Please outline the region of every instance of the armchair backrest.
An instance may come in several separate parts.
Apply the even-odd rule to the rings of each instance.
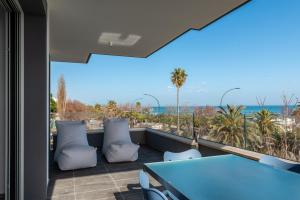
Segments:
[[[108,119],[104,121],[104,136],[103,143],[102,152],[105,153],[110,145],[114,143],[131,143],[131,137],[130,137],[128,121],[127,119],[123,119],[115,118],[113,119]]]
[[[55,161],[62,148],[69,145],[88,145],[87,134],[86,127],[84,121],[56,121],[57,137],[57,143],[55,153]]]

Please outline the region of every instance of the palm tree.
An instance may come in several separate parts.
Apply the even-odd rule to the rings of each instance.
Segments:
[[[243,125],[244,121],[243,114],[241,113],[243,109],[243,106],[236,106],[238,107],[227,105],[227,108],[221,107],[220,108],[213,124],[213,130],[211,134],[211,137],[219,142],[221,142],[225,144],[229,144],[232,146],[242,147],[244,139],[243,136]]]
[[[177,133],[179,133],[179,115],[179,89],[182,87],[186,80],[187,76],[184,69],[180,68],[175,68],[173,72],[171,74],[171,79],[172,83],[176,86],[177,92]]]
[[[106,115],[107,113],[108,117],[117,117],[118,111],[118,109],[117,102],[116,102],[113,100],[109,100],[106,106],[106,111],[107,109]]]
[[[142,102],[137,101],[139,102],[136,102],[135,107],[137,112],[141,112],[141,106],[142,108],[141,103]]]
[[[273,113],[265,109],[263,109],[253,115],[255,116],[255,121],[261,134],[263,138],[263,141],[266,145],[267,150],[268,154],[272,154],[272,147],[271,147],[273,142],[271,141],[273,140],[272,135],[274,131],[276,131],[277,126],[276,125],[276,115]]]

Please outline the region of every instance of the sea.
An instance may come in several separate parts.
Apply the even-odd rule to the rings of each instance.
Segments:
[[[242,113],[247,115],[248,114],[252,114],[259,111],[263,109],[266,109],[274,113],[279,115],[283,113],[284,107],[283,105],[267,105],[263,106],[251,105],[247,105],[249,106],[244,106]],[[150,112],[154,114],[159,114],[176,113],[176,107],[174,106],[162,106],[160,107],[152,107],[150,108]],[[190,106],[186,107],[180,107],[180,112],[189,113],[193,113],[193,111],[197,108],[202,107],[206,107],[204,106]],[[289,110],[292,110],[296,108],[296,106],[289,106]],[[216,109],[219,109],[219,106],[212,106]]]

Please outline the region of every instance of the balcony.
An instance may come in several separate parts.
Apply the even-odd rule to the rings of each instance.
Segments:
[[[103,138],[103,130],[96,130],[88,132],[88,138],[89,144],[98,148],[98,163],[96,167],[87,169],[68,171],[60,171],[57,166],[53,161],[53,151],[50,151],[50,181],[48,187],[48,199],[58,200],[63,199],[101,199],[142,199],[142,195],[138,179],[138,171],[142,169],[144,163],[148,163],[162,161],[163,152],[168,150],[178,152],[191,148],[192,140],[156,130],[145,128],[135,128],[130,131],[133,142],[141,145],[139,152],[139,159],[135,162],[131,162],[113,164],[107,163],[106,159],[102,156],[100,151]],[[203,140],[199,140],[199,149],[203,156],[211,156],[231,153],[255,160],[258,160],[262,154],[223,145]],[[155,179],[151,177],[150,181],[153,186],[160,190],[164,189]],[[54,145],[55,147],[56,137],[54,134]]]
[[[300,108],[298,99],[294,94],[299,96],[298,79],[299,53],[299,23],[297,19],[300,4],[296,2],[277,1],[271,5],[266,1],[235,0],[221,1],[163,1],[156,3],[137,1],[92,1],[2,0],[1,5],[1,44],[1,56],[0,121],[1,153],[0,170],[0,199],[141,199],[141,193],[136,173],[147,163],[161,161],[163,152],[167,150],[177,152],[191,148],[193,137],[198,134],[199,150],[208,161],[213,155],[234,154],[244,157],[247,162],[256,163],[263,153],[298,162],[300,161]],[[132,141],[141,145],[137,162],[112,164],[107,163],[101,154],[103,131],[95,130],[89,132],[88,136],[89,144],[98,148],[98,165],[93,168],[70,171],[59,171],[53,160],[53,151],[48,149],[49,143],[56,143],[55,136],[49,141],[49,95],[57,92],[51,90],[58,74],[67,74],[68,83],[75,85],[81,81],[83,87],[72,88],[63,99],[82,100],[89,104],[87,108],[98,102],[100,107],[108,100],[116,100],[121,103],[133,103],[133,100],[150,93],[158,96],[163,105],[175,105],[175,87],[168,85],[170,68],[179,66],[187,69],[190,83],[184,89],[178,105],[222,105],[223,92],[232,87],[241,88],[240,99],[235,96],[225,99],[223,105],[229,103],[251,105],[257,103],[263,106],[267,97],[266,107],[283,103],[286,108],[282,117],[271,116],[268,121],[276,123],[276,127],[264,127],[259,124],[258,116],[248,118],[242,113],[238,114],[239,119],[225,126],[221,123],[224,118],[219,116],[205,116],[195,124],[194,116],[182,116],[181,127],[174,117],[166,116],[161,122],[156,113],[138,121],[138,127],[131,130]],[[281,182],[269,190],[269,195],[280,194],[274,198],[269,197],[252,199],[292,199],[293,194],[300,196],[298,188],[300,180],[295,174],[297,181],[290,184],[283,179],[276,179]],[[266,185],[264,180],[250,184],[250,196],[259,184]],[[100,128],[98,122],[104,119],[100,116],[95,116],[92,128]],[[206,182],[229,185],[218,178]],[[151,177],[151,183],[161,191],[162,186]],[[290,113],[288,108],[297,106],[296,112]],[[142,104],[154,106],[152,101],[147,100]],[[263,179],[267,176],[263,173],[255,173]],[[196,168],[191,174],[198,171],[201,176],[203,171]],[[238,178],[232,183],[238,183],[244,178]],[[132,113],[128,112],[123,117],[129,118]],[[232,195],[236,194],[236,188],[232,187]],[[202,194],[189,199],[200,199]],[[290,176],[291,172],[286,172],[283,176]],[[236,195],[234,199],[245,199]],[[228,168],[240,166],[231,164]],[[240,171],[244,172],[245,167],[240,167]],[[225,199],[223,198],[202,198],[206,199]],[[283,102],[278,99],[283,95]],[[291,99],[295,96],[295,104]],[[110,58],[119,60],[114,62]],[[91,87],[88,82],[96,88]]]

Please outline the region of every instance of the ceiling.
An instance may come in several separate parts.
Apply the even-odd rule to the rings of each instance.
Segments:
[[[231,11],[249,1],[247,0],[147,0],[48,0],[48,4],[50,12],[50,57],[52,61],[60,61],[85,63],[89,61],[90,54],[99,54],[138,57],[142,58],[147,57],[182,34],[191,29],[201,29]]]

